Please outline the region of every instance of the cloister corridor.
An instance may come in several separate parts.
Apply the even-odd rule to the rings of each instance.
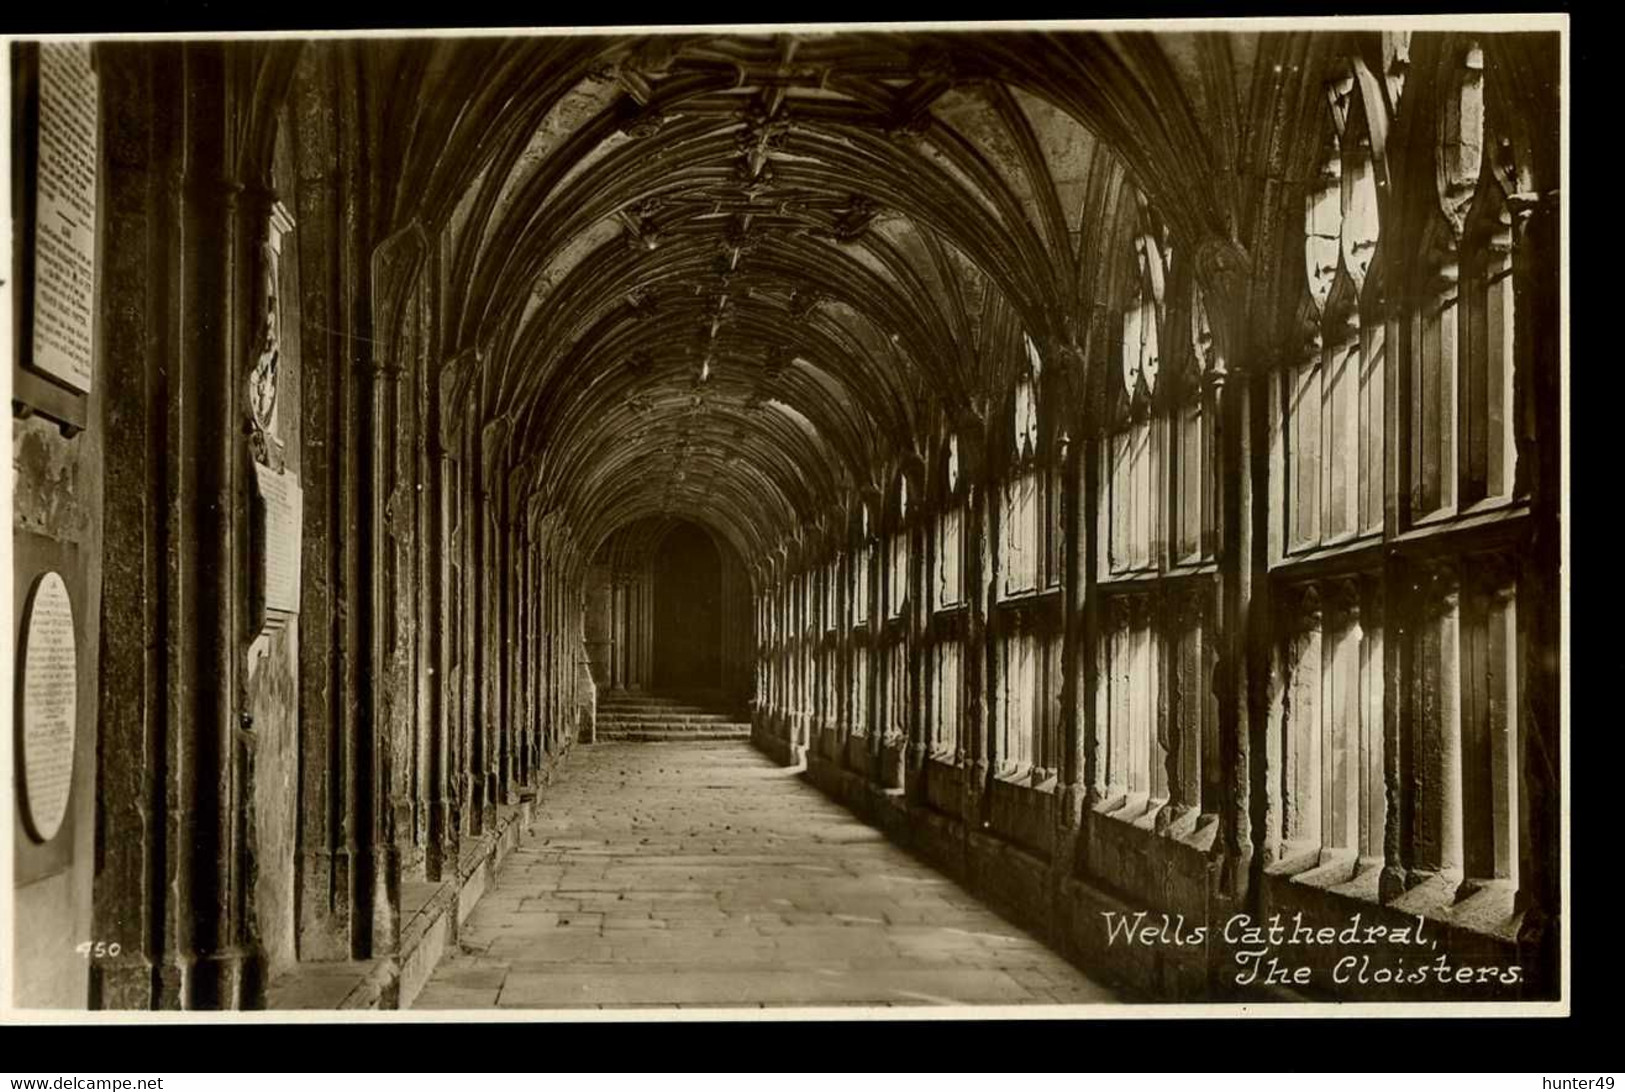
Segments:
[[[1074,1004],[1112,1003],[1119,999],[1025,932],[1003,920],[973,895],[906,852],[742,741],[580,745],[530,828],[462,927],[456,949],[445,956],[412,1008],[638,1008]]]
[[[1569,797],[1566,22],[1525,16],[1452,21],[934,24],[17,40],[11,53],[12,393],[12,751],[11,1003],[22,1011],[543,1010],[647,1006],[938,1006],[1130,1006],[1567,1002]]]

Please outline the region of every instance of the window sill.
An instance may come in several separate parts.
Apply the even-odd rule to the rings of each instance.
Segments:
[[[1054,793],[1059,778],[1053,773],[1047,773],[1037,779],[1031,767],[1000,770],[995,775],[996,781],[1016,787],[1042,793]]]
[[[1374,557],[1379,554],[1383,541],[1380,534],[1353,539],[1344,539],[1336,543],[1302,549],[1270,561],[1271,572],[1290,570],[1300,566],[1310,566],[1317,562],[1339,559],[1345,560],[1369,553]]]
[[[1154,830],[1156,816],[1166,803],[1166,799],[1152,799],[1147,792],[1115,796],[1096,807],[1095,813],[1108,819],[1150,832]]]
[[[1530,510],[1526,503],[1498,501],[1493,504],[1481,502],[1458,514],[1434,516],[1415,522],[1390,540],[1395,546],[1438,539],[1442,536],[1494,527],[1507,527],[1519,525],[1529,518]]]
[[[1516,885],[1507,880],[1463,881],[1448,875],[1431,876],[1387,903],[1380,899],[1380,880],[1385,861],[1379,857],[1361,857],[1351,850],[1324,850],[1309,844],[1291,843],[1283,845],[1281,858],[1265,869],[1266,876],[1295,887],[1317,891],[1376,908],[1381,908],[1507,942],[1515,942],[1521,916],[1515,909]]]

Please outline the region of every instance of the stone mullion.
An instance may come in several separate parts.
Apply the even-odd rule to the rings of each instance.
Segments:
[[[935,514],[928,511],[914,521],[909,554],[910,601],[907,615],[908,631],[908,670],[906,738],[901,743],[903,752],[899,782],[886,787],[903,789],[910,800],[923,800],[925,763],[930,747],[926,734],[926,656],[925,630],[930,618],[931,600],[929,593],[931,530],[935,523]]]
[[[1165,656],[1169,683],[1166,695],[1168,805],[1158,814],[1158,829],[1177,828],[1175,834],[1184,834],[1202,813],[1202,777],[1206,756],[1203,727],[1208,718],[1209,684],[1203,664],[1208,641],[1206,600],[1211,591],[1208,577],[1191,577],[1169,587],[1163,614]]]
[[[1080,677],[1074,721],[1073,758],[1081,784],[1081,812],[1086,813],[1107,800],[1108,755],[1103,745],[1108,723],[1102,723],[1101,704],[1108,693],[1109,665],[1105,654],[1111,637],[1103,632],[1103,607],[1099,582],[1099,559],[1103,556],[1100,475],[1103,449],[1094,422],[1086,419],[1081,432],[1079,498],[1073,525],[1079,545],[1075,564],[1079,579],[1076,603],[1078,637],[1072,668]]]
[[[1256,504],[1256,497],[1269,497],[1267,438],[1254,433],[1267,427],[1268,415],[1255,412],[1255,401],[1267,395],[1264,382],[1247,370],[1230,373],[1218,366],[1210,380],[1215,427],[1211,442],[1217,469],[1212,482],[1215,492],[1217,583],[1213,666],[1216,701],[1219,770],[1204,775],[1203,812],[1218,811],[1223,858],[1221,889],[1228,898],[1242,899],[1248,891],[1253,857],[1254,756],[1262,751],[1256,733],[1267,730],[1267,720],[1258,713],[1256,704],[1267,665],[1258,652],[1267,646],[1267,635],[1260,624],[1267,585],[1266,535],[1258,534],[1258,520],[1268,518],[1268,504]],[[1206,799],[1211,790],[1218,799]]]
[[[966,677],[966,693],[969,699],[965,712],[970,758],[965,785],[966,799],[962,813],[970,827],[980,827],[994,758],[992,718],[996,709],[991,697],[993,651],[989,646],[990,631],[989,620],[996,574],[994,491],[979,481],[972,490],[969,508],[968,548],[961,553],[968,567],[969,598],[962,668]]]
[[[1061,507],[1064,538],[1061,605],[1062,647],[1062,674],[1057,763],[1058,824],[1063,838],[1076,838],[1087,791],[1085,748],[1088,734],[1086,680],[1082,659],[1084,639],[1084,613],[1088,604],[1086,570],[1089,553],[1086,505],[1082,481],[1087,443],[1072,443],[1067,449],[1061,475]],[[1063,859],[1071,858],[1071,846]]]

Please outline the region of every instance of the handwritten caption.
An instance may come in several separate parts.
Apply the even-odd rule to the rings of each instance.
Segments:
[[[1250,914],[1234,914],[1219,925],[1188,925],[1183,915],[1103,911],[1108,945],[1187,948],[1204,946],[1215,940],[1233,949],[1234,981],[1239,986],[1260,985],[1306,986],[1330,982],[1336,985],[1515,985],[1524,979],[1520,965],[1474,965],[1453,961],[1448,954],[1434,955],[1440,945],[1436,928],[1417,915],[1414,925],[1369,923],[1358,912],[1336,925],[1311,925],[1300,911],[1285,919],[1278,913],[1258,921]]]

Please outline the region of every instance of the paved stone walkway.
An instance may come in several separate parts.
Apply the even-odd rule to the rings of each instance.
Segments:
[[[536,824],[507,861],[413,1006],[417,1008],[711,1007],[1067,1003],[1117,1000],[1031,936],[1005,921],[952,881],[907,854],[745,743],[618,743],[579,747],[544,797]]]

